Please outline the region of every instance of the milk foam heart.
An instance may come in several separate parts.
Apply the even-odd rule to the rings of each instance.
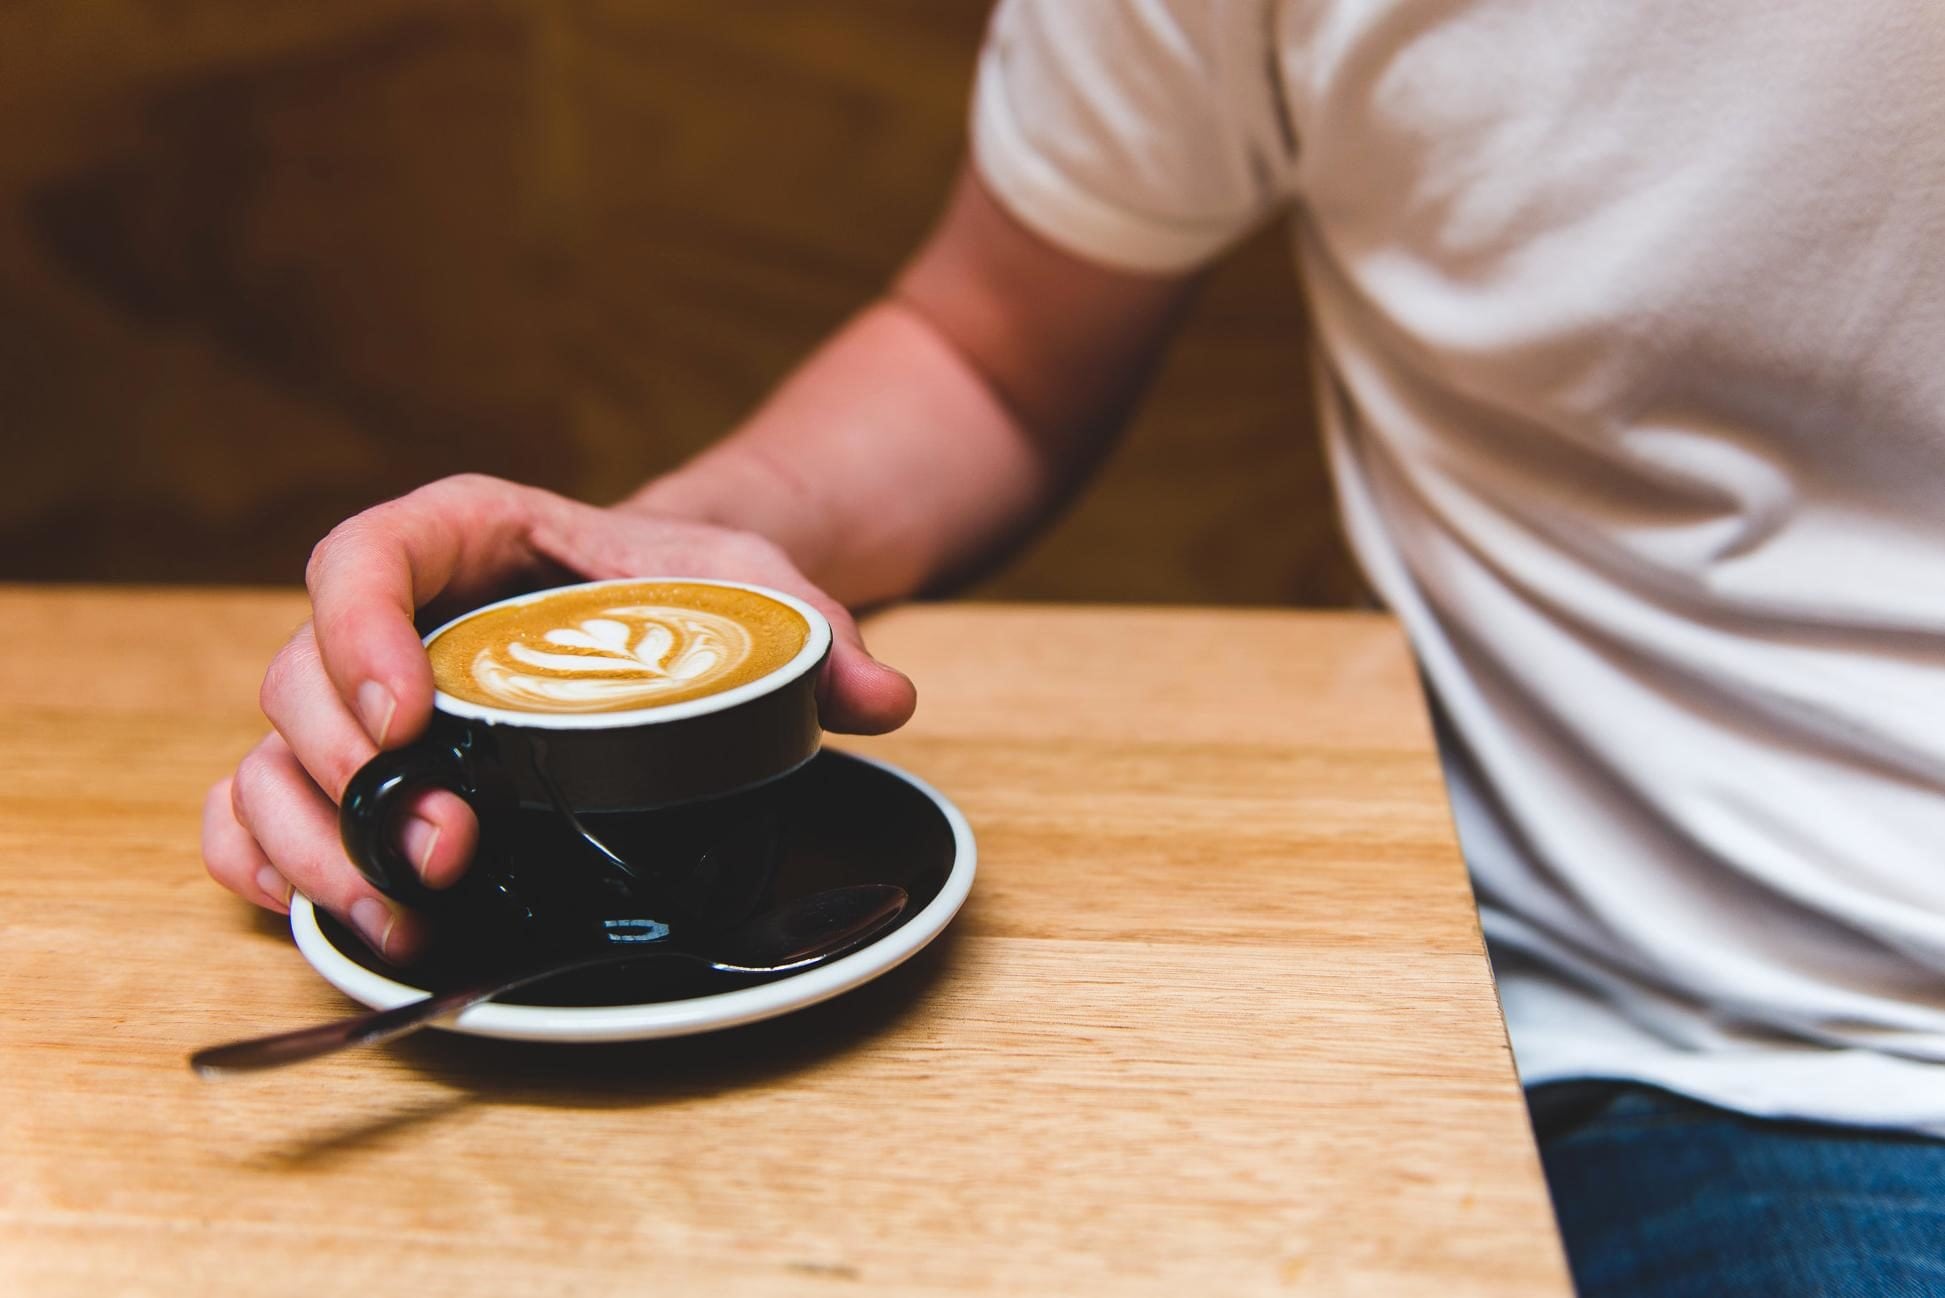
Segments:
[[[563,590],[532,601],[489,608],[446,629],[428,647],[438,687],[447,694],[481,704],[518,711],[559,713],[619,711],[662,706],[715,694],[758,679],[790,662],[805,645],[810,630],[802,614],[767,596],[737,588],[681,583],[633,583]]]

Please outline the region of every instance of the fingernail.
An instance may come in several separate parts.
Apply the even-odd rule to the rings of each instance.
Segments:
[[[288,909],[291,895],[291,886],[274,867],[266,865],[259,870],[256,876],[256,881],[260,889],[267,897]]]
[[[396,700],[386,688],[375,681],[365,681],[356,690],[356,706],[362,723],[375,744],[383,749],[396,709]]]
[[[377,899],[366,897],[355,902],[350,909],[350,917],[354,925],[380,955],[387,954],[386,947],[398,918],[394,912]]]
[[[441,828],[421,817],[413,817],[407,820],[400,833],[402,847],[423,878],[426,873],[441,833]]]

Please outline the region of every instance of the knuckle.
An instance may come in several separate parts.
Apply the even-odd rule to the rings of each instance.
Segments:
[[[339,523],[314,545],[306,562],[305,577],[307,588],[314,593],[331,568],[338,553],[359,535],[366,525],[366,517],[372,510]]]
[[[231,777],[227,777],[212,784],[205,797],[201,840],[204,867],[211,878],[225,887],[233,887],[232,877],[238,869],[233,852],[225,850],[225,826],[235,818],[231,805]]]
[[[417,504],[434,504],[445,508],[475,506],[484,501],[505,500],[518,490],[515,484],[492,475],[475,472],[467,472],[436,479],[404,499]]]
[[[211,843],[205,840],[203,854],[203,862],[206,873],[211,880],[226,888],[231,888],[230,872],[227,864],[219,861]]]
[[[237,882],[241,873],[240,864],[222,850],[221,845],[206,835],[203,844],[203,862],[206,873],[216,883],[233,891],[237,890]]]
[[[335,750],[318,756],[315,777],[321,788],[334,804],[341,803],[345,789],[363,763],[359,759],[344,752]]]
[[[305,581],[307,588],[314,588],[329,558],[329,551],[333,544],[333,539],[336,535],[336,528],[314,544],[307,557],[304,572]]]
[[[335,525],[312,549],[306,564],[306,583],[313,591],[345,548],[362,543],[392,523],[429,508],[444,510],[489,504],[510,504],[528,490],[513,482],[484,473],[468,472],[438,478],[397,498],[378,504]]]
[[[342,520],[325,533],[313,546],[307,568],[314,570],[327,560],[334,550],[340,547],[348,536],[354,531],[363,515],[359,514]]]
[[[240,761],[230,783],[230,797],[232,814],[238,823],[247,827],[251,824],[251,809],[253,804],[260,803],[268,784],[274,777],[268,757],[260,747],[253,750]]]
[[[206,793],[203,803],[205,831],[212,825],[220,823],[219,817],[232,816],[232,794],[233,776],[225,776],[212,784]]]
[[[337,599],[315,609],[313,623],[316,638],[324,644],[337,646],[356,645],[357,620],[365,615],[366,610],[358,604]],[[288,662],[285,669],[293,671],[298,664]]]
[[[259,690],[258,698],[260,709],[274,724],[283,709],[299,673],[299,665],[293,659],[297,651],[294,646],[288,646],[274,657],[266,668]]]
[[[741,566],[757,571],[770,570],[787,563],[780,548],[766,538],[754,532],[735,531],[725,533],[718,543],[727,558]]]

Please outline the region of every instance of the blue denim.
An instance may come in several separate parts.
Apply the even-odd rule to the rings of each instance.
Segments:
[[[1528,1093],[1540,1150],[1569,1257],[1581,1298],[1904,1298],[1945,1294],[1945,1142],[1904,1134],[1749,1118],[1636,1084],[1570,1081],[1537,1087]]]

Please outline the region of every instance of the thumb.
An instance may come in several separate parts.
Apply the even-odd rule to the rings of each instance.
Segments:
[[[819,714],[825,729],[838,733],[877,734],[893,731],[910,719],[917,706],[917,692],[913,682],[900,671],[876,660],[868,651],[854,619],[841,608],[820,599],[819,606],[831,623],[834,641],[818,687]]]

